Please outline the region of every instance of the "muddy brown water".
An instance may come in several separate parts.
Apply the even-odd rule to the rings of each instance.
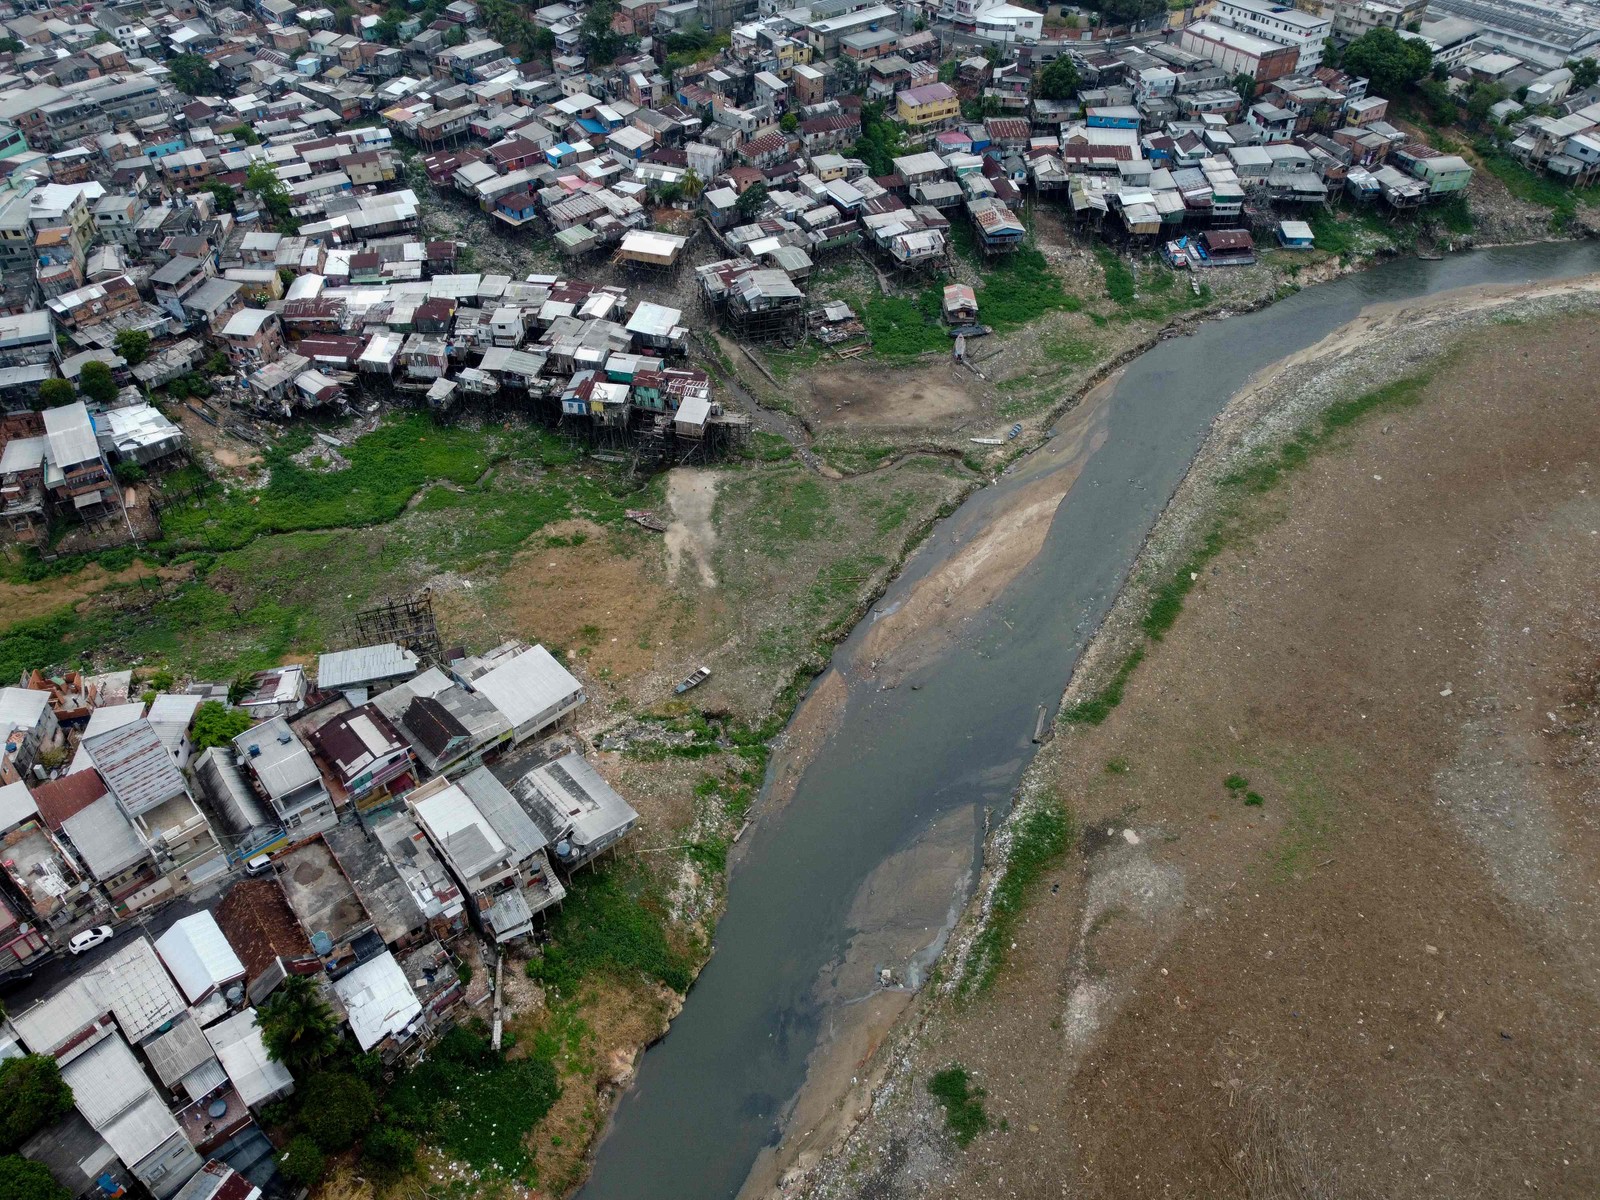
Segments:
[[[1304,290],[1259,312],[1206,323],[1192,336],[1165,341],[1130,363],[1114,386],[1066,417],[1055,438],[940,524],[873,611],[838,649],[829,670],[845,683],[845,699],[787,803],[769,806],[740,847],[712,957],[667,1037],[646,1053],[600,1144],[582,1200],[718,1200],[736,1195],[764,1147],[775,1146],[819,1040],[874,994],[880,967],[914,986],[939,951],[976,878],[986,814],[1001,816],[1035,748],[1030,740],[1040,704],[1053,712],[1080,654],[1218,413],[1256,371],[1318,341],[1374,303],[1403,301],[1471,285],[1570,277],[1600,270],[1600,244],[1557,243],[1479,251],[1438,261],[1402,260]],[[1016,510],[1017,494],[1058,473],[1065,482],[1045,535],[1005,586],[973,611],[949,594],[930,606],[918,586],[948,587],[946,567]],[[910,601],[935,615],[898,639],[868,638],[872,627]],[[948,853],[951,826],[964,827],[965,853]],[[926,845],[925,871],[905,870]]]

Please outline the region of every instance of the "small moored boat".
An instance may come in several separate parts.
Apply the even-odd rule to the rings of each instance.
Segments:
[[[675,693],[680,695],[700,685],[710,677],[712,672],[709,667],[701,666],[675,687]]]

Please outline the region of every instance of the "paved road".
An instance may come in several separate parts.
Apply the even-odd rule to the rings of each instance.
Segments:
[[[13,979],[0,984],[6,1008],[14,1014],[50,995],[76,974],[96,966],[128,940],[143,934],[154,940],[181,918],[214,908],[218,900],[241,875],[230,874],[166,905],[116,926],[112,939],[76,957],[64,950],[41,965],[31,977]]]

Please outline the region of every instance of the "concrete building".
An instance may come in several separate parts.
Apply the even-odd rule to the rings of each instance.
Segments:
[[[1217,0],[1208,17],[1212,22],[1249,33],[1271,42],[1295,48],[1298,52],[1297,72],[1309,72],[1321,64],[1325,40],[1332,35],[1332,20],[1325,16],[1311,14],[1273,0]]]
[[[1569,60],[1594,55],[1594,48],[1600,44],[1600,7],[1577,0],[1429,0],[1428,11],[1435,18],[1446,16],[1459,18],[1482,27],[1478,43],[1518,56],[1541,68],[1557,68]]]

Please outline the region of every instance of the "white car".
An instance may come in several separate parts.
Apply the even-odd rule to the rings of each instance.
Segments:
[[[112,938],[114,929],[106,924],[98,927],[85,930],[75,935],[69,940],[68,949],[74,955],[80,954]]]

